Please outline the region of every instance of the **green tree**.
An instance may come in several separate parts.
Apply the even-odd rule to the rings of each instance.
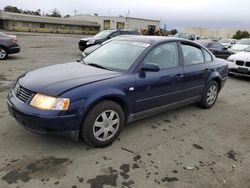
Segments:
[[[20,13],[24,12],[22,10],[17,8],[17,7],[9,5],[8,5],[4,7],[4,11],[9,12]]]
[[[249,32],[247,31],[242,31],[238,30],[234,36],[233,34],[233,38],[235,39],[239,39],[237,40],[244,38],[249,38],[250,36]]]
[[[174,34],[178,33],[177,29],[173,29],[171,30],[170,31],[170,35],[176,35]]]
[[[54,17],[58,17],[61,18],[62,16],[60,12],[55,8],[51,11],[51,14],[48,14],[47,12],[46,16]]]

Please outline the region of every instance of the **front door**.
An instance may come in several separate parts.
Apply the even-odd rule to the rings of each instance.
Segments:
[[[180,64],[178,49],[177,43],[173,42],[168,42],[159,45],[152,49],[146,56],[142,63],[145,64],[149,63],[153,63],[158,64],[160,68],[160,72],[146,72],[140,71],[135,74],[136,85],[135,88],[135,106],[134,111],[135,113],[144,111],[149,109],[156,108],[161,106],[166,105],[179,101],[179,95],[182,88],[183,76],[183,68]]]

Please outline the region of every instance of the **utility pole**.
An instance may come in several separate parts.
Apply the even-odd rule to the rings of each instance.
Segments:
[[[129,20],[130,14],[130,10],[128,10],[127,15],[126,19],[127,17],[127,29],[129,29]]]
[[[76,8],[75,10],[74,8],[74,16],[76,16],[77,12]]]

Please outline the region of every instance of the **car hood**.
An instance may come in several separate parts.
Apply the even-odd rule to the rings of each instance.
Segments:
[[[244,52],[239,52],[235,54],[230,56],[230,58],[236,60],[249,61],[250,59],[250,52],[246,52],[242,51]]]
[[[77,62],[71,62],[73,63],[68,63],[55,65],[39,69],[29,72],[24,76],[19,79],[19,84],[24,87],[32,91],[44,94],[53,96],[57,96],[66,91],[72,88],[91,83],[120,76],[123,74],[121,73],[107,70],[90,66]]]
[[[242,51],[250,45],[243,45],[238,44],[234,45],[231,49],[233,50]]]

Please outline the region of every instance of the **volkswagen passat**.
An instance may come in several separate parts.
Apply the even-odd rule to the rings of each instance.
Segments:
[[[134,36],[114,38],[90,54],[80,62],[75,62],[50,66],[33,71],[19,77],[14,88],[8,95],[8,106],[10,112],[22,126],[33,132],[43,134],[47,133],[68,134],[75,138],[81,137],[90,145],[97,147],[109,144],[116,139],[125,124],[158,113],[192,103],[198,103],[205,108],[211,108],[216,101],[219,92],[222,88],[228,76],[228,66],[226,61],[216,58],[205,48],[193,42],[182,39],[159,37]]]

